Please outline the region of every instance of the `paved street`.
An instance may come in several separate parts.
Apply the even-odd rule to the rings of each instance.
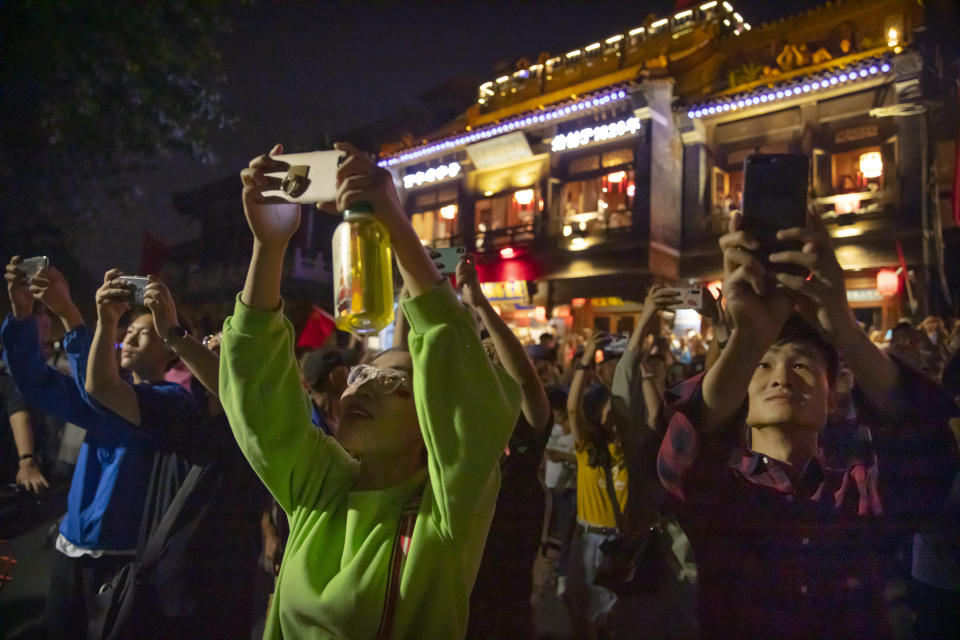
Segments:
[[[11,541],[18,564],[12,567],[10,574],[13,580],[0,587],[0,638],[7,640],[33,640],[40,635],[39,623],[41,619],[46,595],[48,589],[50,569],[55,550],[43,548],[43,538],[49,528],[65,511],[68,486],[62,485],[53,488],[39,499],[22,495],[0,502],[0,539]]]
[[[11,569],[12,580],[0,588],[0,640],[35,640],[41,636],[40,624],[49,583],[49,576],[54,550],[43,548],[43,538],[49,528],[65,512],[67,485],[54,488],[40,499],[19,495],[15,498],[0,502],[0,539],[11,541],[18,564]],[[563,640],[568,637],[568,621],[565,607],[556,595],[555,585],[551,582],[537,608],[540,639]]]

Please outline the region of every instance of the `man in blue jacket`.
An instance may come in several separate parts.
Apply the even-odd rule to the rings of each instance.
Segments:
[[[152,432],[133,429],[125,419],[100,407],[83,391],[92,334],[72,300],[64,277],[53,267],[41,271],[29,281],[18,267],[20,257],[14,257],[4,273],[13,311],[0,329],[7,368],[28,403],[88,430],[77,461],[68,498],[68,509],[59,531],[45,619],[48,632],[52,638],[84,638],[86,630],[88,604],[101,585],[135,554],[149,480],[158,444]],[[140,317],[134,317],[123,341],[120,364],[129,371],[136,388],[149,388],[150,407],[141,407],[159,421],[199,421],[202,413],[192,395],[177,384],[164,381],[164,374],[173,357],[153,328]],[[59,317],[66,331],[63,344],[71,366],[72,378],[47,365],[39,349],[36,324],[31,314],[35,299],[40,299]]]

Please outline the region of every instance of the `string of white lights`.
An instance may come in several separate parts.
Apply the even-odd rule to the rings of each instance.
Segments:
[[[863,80],[890,72],[892,68],[889,62],[883,58],[874,58],[840,69],[835,69],[812,78],[808,77],[790,84],[773,87],[763,87],[751,93],[709,102],[689,108],[687,114],[690,119],[697,119],[779,101],[784,99],[833,88],[839,85]]]
[[[496,136],[582,112],[604,107],[614,102],[627,99],[629,94],[624,89],[615,89],[604,93],[562,103],[552,108],[519,116],[503,123],[497,123],[463,134],[414,149],[384,160],[377,164],[387,167]]]

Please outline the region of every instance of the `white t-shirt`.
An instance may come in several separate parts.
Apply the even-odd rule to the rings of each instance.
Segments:
[[[553,462],[547,459],[545,469],[545,485],[550,489],[564,489],[576,487],[576,462]],[[546,446],[546,450],[552,450],[564,453],[573,453],[575,444],[573,433],[565,433],[561,424],[554,424]]]

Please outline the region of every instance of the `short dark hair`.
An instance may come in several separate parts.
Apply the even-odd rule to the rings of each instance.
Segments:
[[[593,427],[595,432],[603,431],[603,408],[606,402],[610,397],[610,392],[603,384],[599,384],[586,391],[583,396],[581,402],[582,410],[585,420]]]
[[[827,369],[828,383],[832,389],[835,385],[839,369],[840,358],[837,350],[821,333],[818,329],[799,313],[793,312],[789,317],[781,330],[776,342],[777,345],[800,342],[814,347],[823,357]]]
[[[545,389],[549,404],[554,411],[566,411],[568,395],[567,390],[562,387],[556,386],[547,386]]]
[[[543,344],[549,340],[553,340],[555,337],[553,334],[549,333],[544,333],[540,335],[539,340],[539,344]]]

